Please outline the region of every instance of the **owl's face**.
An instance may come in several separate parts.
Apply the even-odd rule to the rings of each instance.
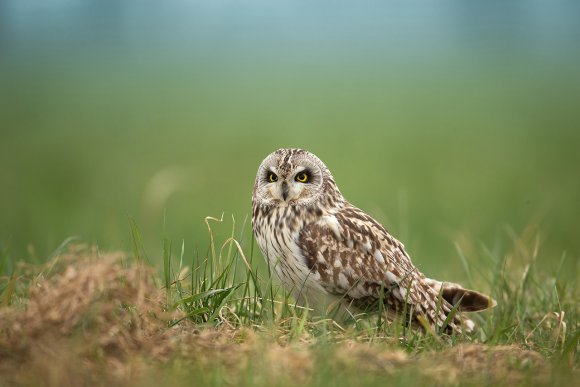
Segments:
[[[253,198],[261,205],[286,206],[308,206],[317,203],[324,194],[329,181],[332,181],[332,176],[322,161],[312,153],[299,149],[280,149],[267,156],[259,167],[255,185]]]

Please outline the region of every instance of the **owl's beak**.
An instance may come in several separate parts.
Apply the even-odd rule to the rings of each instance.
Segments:
[[[284,180],[281,184],[282,194],[283,200],[286,202],[289,194],[289,187],[287,182],[285,181]]]

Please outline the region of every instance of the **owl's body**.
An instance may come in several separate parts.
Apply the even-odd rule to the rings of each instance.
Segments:
[[[252,223],[257,242],[284,287],[300,302],[314,308],[317,313],[325,314],[332,305],[341,305],[341,311],[353,315],[360,311],[386,310],[390,318],[406,313],[405,320],[417,323],[420,315],[435,329],[441,328],[456,303],[459,311],[478,311],[492,306],[493,300],[477,292],[464,289],[456,284],[444,283],[426,278],[412,263],[402,244],[379,223],[343,198],[329,170],[315,155],[301,149],[280,149],[267,157],[259,168],[254,189]],[[444,329],[448,332],[472,331],[473,321],[456,314]],[[385,305],[379,309],[380,301]]]

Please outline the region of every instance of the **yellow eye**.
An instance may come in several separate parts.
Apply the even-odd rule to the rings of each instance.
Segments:
[[[295,180],[299,182],[304,183],[308,182],[309,178],[309,175],[305,172],[301,172],[296,175]]]
[[[271,171],[268,175],[268,181],[271,182],[276,182],[278,179],[277,175],[272,172]]]

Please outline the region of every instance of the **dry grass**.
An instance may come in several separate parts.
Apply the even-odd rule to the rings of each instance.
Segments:
[[[172,317],[163,308],[164,293],[154,285],[152,269],[141,264],[132,264],[125,266],[122,253],[98,255],[96,250],[83,251],[71,251],[47,265],[41,273],[58,270],[55,265],[63,269],[46,279],[43,273],[31,280],[27,304],[24,308],[6,308],[1,311],[0,330],[2,334],[0,338],[0,371],[6,380],[17,382],[45,382],[50,385],[75,384],[80,376],[87,381],[101,380],[103,370],[108,371],[103,375],[118,380],[131,380],[142,371],[146,360],[166,362],[179,351],[190,348],[209,347],[206,343],[213,341],[211,335],[199,335],[194,327],[187,327],[187,323],[169,329],[166,324]]]
[[[530,382],[529,369],[533,370],[535,384],[549,384],[552,366],[538,353],[513,346],[487,346],[479,344],[463,344],[438,352],[407,353],[393,344],[373,344],[356,337],[347,337],[322,346],[306,334],[302,340],[285,340],[283,332],[234,327],[224,324],[219,328],[198,326],[186,319],[169,329],[169,322],[180,316],[165,310],[165,293],[154,281],[155,276],[151,268],[125,258],[123,254],[99,254],[94,248],[74,247],[42,268],[31,272],[26,303],[0,308],[0,380],[6,385],[38,385],[59,386],[89,384],[147,385],[162,380],[168,384],[261,384],[275,380],[280,384],[324,384],[320,374],[344,376],[343,382],[369,381],[382,382],[388,379],[425,381],[431,384],[513,384]]]

